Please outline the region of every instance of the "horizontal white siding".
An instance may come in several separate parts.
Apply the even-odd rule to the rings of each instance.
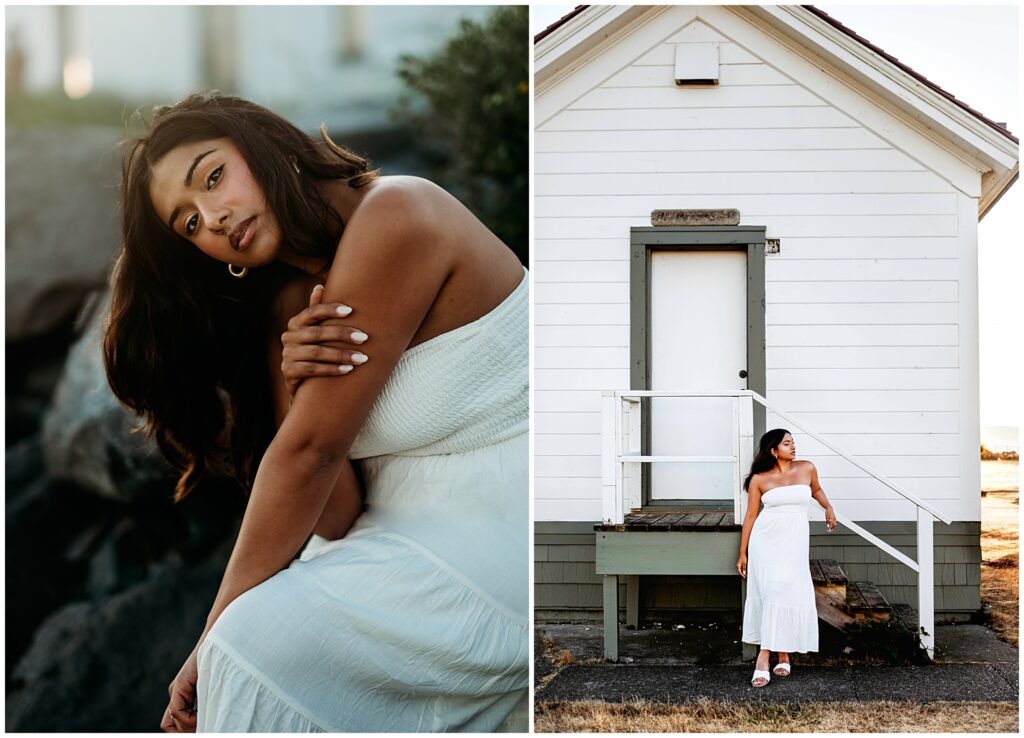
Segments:
[[[966,456],[965,417],[972,407],[961,388],[974,358],[962,346],[975,335],[963,328],[966,300],[977,296],[962,284],[971,271],[976,224],[970,199],[913,153],[927,149],[897,124],[878,126],[885,114],[875,109],[864,117],[864,99],[850,110],[836,107],[808,84],[787,53],[751,52],[700,18],[684,28],[658,28],[662,42],[624,63],[621,53],[588,62],[587,79],[601,80],[588,89],[566,85],[573,97],[541,106],[546,112],[535,134],[535,375],[535,514],[538,520],[598,520],[600,516],[600,391],[629,388],[630,227],[649,225],[651,210],[674,208],[738,208],[744,225],[765,225],[768,237],[781,239],[781,253],[766,260],[766,355],[768,400],[920,496],[939,502],[958,519],[973,520],[971,495],[977,495]],[[797,431],[799,453],[817,464],[825,488],[841,512],[863,520],[914,519],[914,507],[817,442]],[[675,42],[720,42],[720,85],[715,88],[676,88],[672,83]],[[715,7],[699,13],[715,19],[730,11]],[[665,12],[651,22],[658,23],[679,15]],[[769,428],[781,424],[769,413]]]
[[[949,193],[913,194],[845,194],[766,195],[750,194],[729,196],[729,204],[743,213],[777,216],[781,215],[800,216],[810,212],[819,215],[955,215],[955,197]],[[559,197],[549,196],[535,202],[534,216],[540,218],[577,217],[592,217],[596,211],[604,217],[626,217],[647,220],[652,209],[673,208],[679,203],[675,195],[566,196]],[[721,206],[721,196],[693,195],[695,207],[715,208]],[[750,165],[745,161],[736,163],[745,167]],[[856,158],[862,152],[854,152]],[[781,152],[790,155],[794,152]]]

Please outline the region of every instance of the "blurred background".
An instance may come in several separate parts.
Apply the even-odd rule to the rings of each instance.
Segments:
[[[528,9],[524,6],[417,6],[185,6],[167,7],[9,6],[5,7],[6,149],[6,730],[11,731],[156,731],[167,701],[167,688],[201,632],[236,533],[245,498],[230,480],[212,479],[178,505],[171,505],[174,477],[107,389],[99,350],[109,272],[117,251],[120,145],[158,105],[172,103],[199,89],[216,89],[260,102],[311,134],[323,122],[331,136],[390,173],[426,176],[457,196],[527,264],[528,212]]]

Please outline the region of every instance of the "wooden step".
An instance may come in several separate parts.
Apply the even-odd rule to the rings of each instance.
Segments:
[[[846,612],[857,620],[871,619],[876,620],[887,620],[891,618],[893,609],[873,582],[855,582],[847,586]]]
[[[825,559],[819,559],[809,561],[810,570],[813,582],[815,587],[822,587],[831,589],[836,588],[842,589],[845,596],[845,589],[848,583],[848,579],[845,573],[835,560]]]

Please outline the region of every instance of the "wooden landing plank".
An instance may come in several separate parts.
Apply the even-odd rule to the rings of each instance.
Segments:
[[[708,512],[699,522],[698,527],[702,528],[717,529],[719,525],[722,521],[725,515],[725,512]]]
[[[628,531],[645,531],[650,529],[651,525],[665,515],[661,514],[637,513],[626,516],[624,520],[625,529]]]
[[[684,517],[684,513],[677,513],[673,514],[668,514],[663,516],[658,520],[657,527],[658,530],[673,530],[673,527]]]
[[[701,520],[707,513],[698,512],[685,514],[677,524],[675,529],[680,530],[695,527],[697,527]]]

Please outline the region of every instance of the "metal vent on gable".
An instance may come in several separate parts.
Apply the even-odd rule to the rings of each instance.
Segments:
[[[674,77],[676,86],[691,85],[717,85],[719,81],[719,45],[715,43],[684,43],[676,45]]]

